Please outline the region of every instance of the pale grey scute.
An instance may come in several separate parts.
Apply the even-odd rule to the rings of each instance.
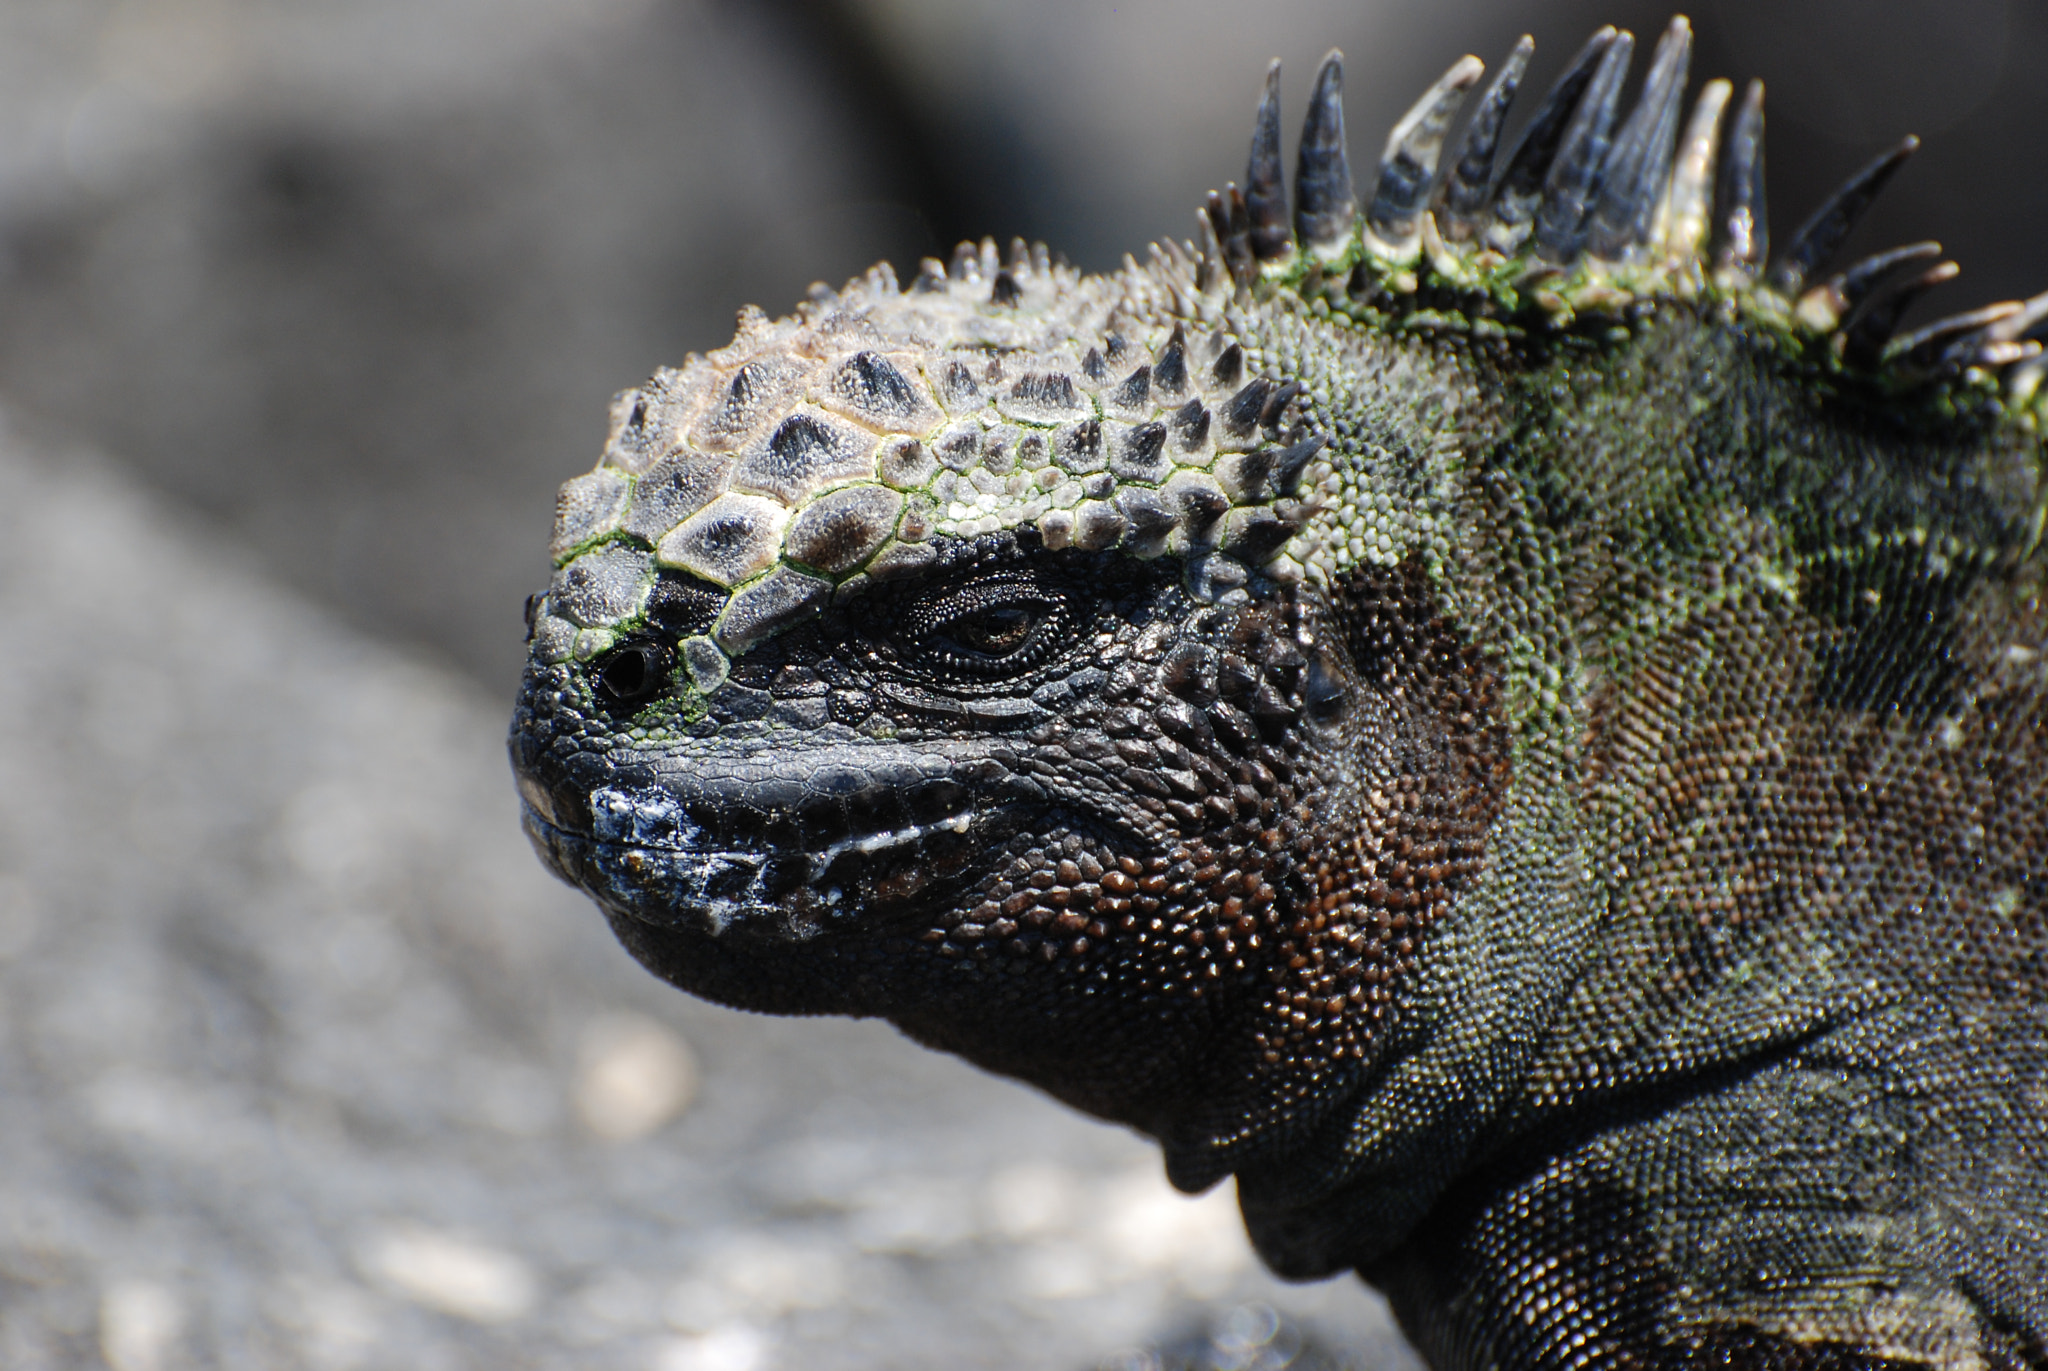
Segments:
[[[904,505],[903,496],[884,487],[863,485],[842,488],[819,497],[797,515],[787,533],[783,548],[789,559],[836,577],[855,570],[879,549],[894,530]]]
[[[690,390],[682,373],[672,368],[660,367],[643,386],[618,392],[610,402],[610,428],[604,455],[604,464],[629,474],[642,473],[667,450],[674,440],[678,415]]]
[[[1036,423],[1053,423],[1075,417],[1088,407],[1071,376],[1063,372],[1025,372],[997,400],[997,409],[1008,418]]]
[[[776,567],[765,577],[735,594],[718,621],[713,635],[718,645],[730,654],[739,655],[760,640],[815,613],[830,601],[833,583],[815,575],[784,565]]]
[[[538,662],[551,665],[567,660],[572,653],[577,629],[567,619],[551,614],[542,614],[536,622],[531,644],[532,657]]]
[[[558,561],[582,545],[615,529],[632,488],[632,482],[623,474],[614,470],[600,468],[568,481],[562,486],[557,497],[555,523],[550,545],[550,557]]]
[[[1071,545],[1075,526],[1075,515],[1068,509],[1052,509],[1039,517],[1038,526],[1044,546],[1050,551],[1058,551]]]
[[[951,360],[944,363],[939,372],[938,392],[940,402],[949,413],[956,414],[970,413],[986,406],[986,397],[967,364],[959,360]]]
[[[1066,471],[1078,474],[1101,471],[1105,465],[1101,420],[1089,419],[1062,425],[1053,432],[1054,460]]]
[[[1075,518],[1073,545],[1085,550],[1103,550],[1114,547],[1122,537],[1128,526],[1128,521],[1115,505],[1105,500],[1085,500],[1074,512]]]
[[[635,484],[631,506],[621,525],[623,530],[652,544],[657,543],[672,529],[724,491],[734,463],[732,456],[680,450],[663,457],[649,468]]]
[[[932,440],[931,453],[937,465],[953,472],[965,472],[972,468],[980,458],[984,437],[984,430],[980,424],[971,421],[952,425]]]
[[[802,504],[810,495],[829,485],[859,478],[874,477],[876,438],[851,425],[811,407],[801,407],[747,447],[732,477],[733,487],[775,495],[792,506]]]
[[[1256,451],[1224,454],[1215,462],[1214,473],[1222,490],[1234,504],[1249,504],[1261,498],[1272,466],[1272,456],[1270,448]]]
[[[550,610],[590,629],[607,627],[640,612],[654,578],[652,559],[645,551],[614,542],[580,556],[559,571],[547,597]]]
[[[880,433],[917,434],[928,432],[940,419],[938,407],[911,374],[907,360],[902,364],[878,352],[862,351],[846,359],[834,370],[821,404]]]
[[[729,674],[730,661],[709,636],[693,636],[683,640],[677,647],[686,672],[694,686],[703,694],[710,694],[723,684]]]
[[[778,414],[784,412],[806,378],[807,370],[791,358],[781,354],[767,354],[750,360],[733,373],[720,399],[702,416],[691,432],[691,445],[706,451],[725,452],[740,448],[753,433]]]
[[[998,475],[1006,475],[1022,466],[1026,470],[1037,470],[1047,464],[1045,438],[1040,431],[1019,428],[1013,425],[1002,425],[990,430],[984,442],[981,457],[981,466],[985,471]]]
[[[867,564],[864,574],[879,582],[910,575],[922,570],[935,560],[936,552],[928,543],[897,541],[888,545]]]
[[[1229,509],[1231,502],[1218,480],[1207,472],[1181,469],[1168,480],[1161,493],[1167,505],[1185,531],[1187,542],[1193,546],[1213,541],[1215,524]]]
[[[1168,537],[1175,527],[1176,518],[1158,491],[1134,485],[1121,490],[1116,497],[1115,506],[1129,524],[1129,532],[1124,545],[1127,552],[1141,559],[1157,557],[1166,551]]]
[[[683,569],[707,581],[730,588],[762,572],[775,563],[790,511],[779,502],[764,497],[727,492],[663,538],[656,553],[661,565]]]
[[[1157,420],[1134,426],[1115,424],[1106,426],[1113,452],[1108,468],[1119,480],[1152,483],[1163,481],[1173,468],[1165,453],[1166,427]]]
[[[1251,560],[1258,563],[1281,545],[1292,530],[1271,507],[1257,504],[1233,508],[1223,519],[1219,544],[1227,550],[1253,553]]]
[[[924,443],[912,438],[899,438],[883,443],[877,454],[877,476],[886,484],[900,490],[914,490],[924,487],[937,472],[939,466]]]

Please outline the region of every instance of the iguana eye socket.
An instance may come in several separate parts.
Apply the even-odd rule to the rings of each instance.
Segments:
[[[596,659],[591,674],[598,694],[611,705],[634,706],[654,698],[667,684],[672,666],[671,653],[660,644],[645,640],[630,640]]]

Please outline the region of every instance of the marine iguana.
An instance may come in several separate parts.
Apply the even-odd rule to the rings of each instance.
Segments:
[[[1362,212],[1346,157],[1338,53],[1315,76],[1290,205],[1281,170],[1279,69],[1268,71],[1244,183],[1207,196],[1194,240],[1085,276],[1034,245],[967,244],[902,287],[886,264],[776,320],[745,310],[733,342],[618,396],[601,463],[564,487],[510,743],[528,831],[546,863],[597,900],[627,949],[683,990],[754,1011],[866,1015],[1159,1140],[1172,1182],[1193,1191],[1233,1175],[1254,1245],[1283,1276],[1362,1273],[1437,1367],[2048,1367],[2048,609],[2044,604],[2044,295],[1897,332],[1906,306],[1956,271],[1930,242],[1827,268],[1911,139],[1863,169],[1769,260],[1762,188],[1763,92],[1708,81],[1682,119],[1691,37],[1682,17],[1658,41],[1638,102],[1620,111],[1632,35],[1600,29],[1503,152],[1502,124],[1532,50],[1524,37],[1459,125],[1483,64],[1461,58],[1393,129]]]

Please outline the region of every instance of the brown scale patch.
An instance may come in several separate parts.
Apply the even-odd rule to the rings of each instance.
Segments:
[[[1317,836],[1322,826],[1304,815],[1300,861],[1309,888],[1283,924],[1278,910],[1265,915],[1277,948],[1265,975],[1270,988],[1260,1041],[1267,1063],[1308,1056],[1363,1060],[1422,956],[1427,937],[1484,864],[1487,830],[1498,811],[1508,775],[1506,734],[1498,719],[1498,676],[1437,609],[1425,573],[1412,557],[1400,569],[1355,573],[1335,598],[1359,701],[1349,721],[1359,766],[1345,784],[1352,810],[1334,842]],[[1312,660],[1303,671],[1312,712],[1319,674],[1333,665]]]
[[[1426,939],[1484,863],[1486,836],[1508,778],[1507,737],[1497,718],[1498,675],[1439,612],[1424,572],[1416,564],[1359,573],[1338,590],[1335,612],[1302,600],[1223,615],[1215,635],[1162,648],[1138,697],[1150,707],[1111,712],[1104,726],[1139,803],[1177,836],[1151,853],[1107,852],[1072,834],[1014,854],[977,905],[922,935],[940,956],[1005,959],[1112,978],[1136,1005],[1210,1007],[1240,1025],[1217,1068],[1234,1096],[1249,1088],[1242,1068],[1264,1063],[1259,1102],[1203,1100],[1204,1107],[1238,1111],[1247,1135],[1299,1103],[1331,1066],[1367,1059],[1425,951]],[[1083,1106],[1119,1113],[1107,1100]]]

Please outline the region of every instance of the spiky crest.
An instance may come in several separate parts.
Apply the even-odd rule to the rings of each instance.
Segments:
[[[1812,286],[1919,142],[1909,136],[1850,177],[1801,227],[1777,261],[1770,264],[1763,187],[1763,87],[1752,81],[1724,137],[1730,83],[1707,81],[1679,133],[1693,35],[1681,15],[1663,33],[1633,109],[1619,110],[1635,38],[1610,27],[1596,31],[1554,84],[1514,150],[1498,154],[1499,135],[1534,45],[1526,36],[1514,47],[1468,123],[1441,178],[1437,164],[1460,105],[1485,70],[1476,57],[1462,57],[1395,125],[1360,213],[1343,145],[1340,55],[1325,58],[1307,112],[1291,227],[1279,171],[1279,63],[1269,67],[1256,122],[1246,191],[1210,192],[1200,243],[1187,246],[1200,290],[1249,295],[1281,287],[1327,298],[1332,307],[1399,312],[1405,299],[1438,307],[1443,290],[1464,294],[1474,312],[1563,329],[1582,316],[1605,321],[1644,303],[1712,294],[1802,340],[1848,373],[1867,373],[1893,387],[2003,380],[2007,403],[2027,410],[2042,388],[2048,295],[1956,314],[1899,336],[1903,313],[1922,293],[1958,274],[1930,243],[1869,256]]]

